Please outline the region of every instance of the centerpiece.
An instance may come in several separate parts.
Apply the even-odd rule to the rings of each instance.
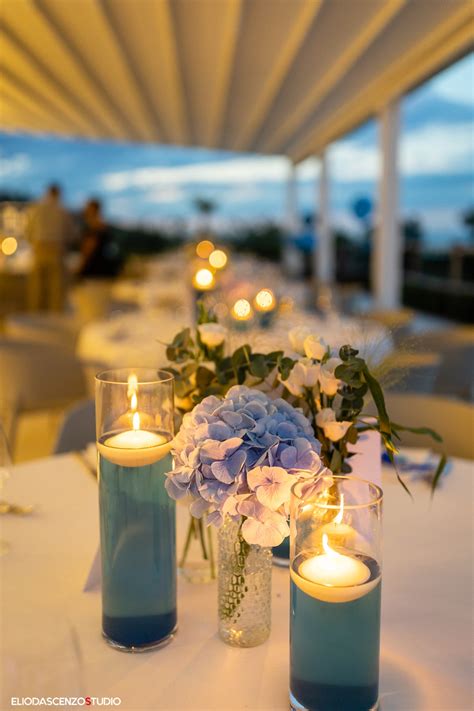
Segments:
[[[288,518],[291,486],[300,478],[312,478],[320,473],[320,487],[324,485],[325,469],[319,456],[320,446],[314,435],[310,422],[302,412],[283,399],[272,400],[264,393],[242,385],[232,386],[223,400],[211,394],[184,416],[181,428],[173,443],[175,468],[167,474],[166,489],[173,499],[189,497],[191,514],[198,518],[206,513],[207,523],[219,527],[219,633],[223,640],[235,646],[253,646],[264,641],[270,632],[271,548],[279,544],[289,535]]]
[[[383,389],[374,371],[356,349],[347,344],[335,352],[321,336],[300,328],[290,330],[288,346],[267,353],[255,352],[248,343],[231,350],[227,330],[201,304],[196,331],[186,329],[177,334],[166,351],[176,383],[177,405],[183,416],[182,426],[174,442],[175,470],[168,473],[166,488],[172,498],[190,499],[190,515],[219,527],[219,621],[221,638],[230,643],[247,646],[261,642],[268,636],[270,620],[270,546],[280,558],[288,560],[288,503],[292,484],[302,479],[337,498],[337,483],[331,483],[331,477],[350,474],[354,448],[364,433],[371,431],[378,434],[402,486],[409,492],[396,467],[397,444],[405,429],[440,440],[436,432],[424,427],[413,429],[391,421],[386,408]],[[442,455],[432,479],[432,489],[436,487],[446,461]],[[375,416],[368,416],[367,407],[370,398],[375,406]],[[335,518],[331,526],[345,526]],[[190,527],[197,525],[192,517]]]

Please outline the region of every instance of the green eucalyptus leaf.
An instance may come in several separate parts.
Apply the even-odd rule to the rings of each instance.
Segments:
[[[265,356],[261,354],[254,354],[251,358],[251,364],[250,362],[249,372],[254,376],[258,378],[264,379],[269,374],[269,370],[266,363]]]
[[[437,468],[433,476],[431,487],[432,496],[433,496],[442,474],[445,469],[447,462],[447,458],[444,453],[440,458]]]
[[[410,432],[414,434],[430,436],[433,439],[438,442],[442,442],[443,440],[441,436],[434,430],[430,428],[426,427],[409,427],[395,423],[391,422],[392,432],[397,431],[402,431]]]

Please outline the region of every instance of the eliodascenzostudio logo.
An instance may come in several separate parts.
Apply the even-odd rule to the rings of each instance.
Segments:
[[[80,706],[84,707],[95,706],[120,706],[122,702],[121,697],[104,697],[87,696],[83,697],[11,697],[11,707],[26,707],[51,706]]]

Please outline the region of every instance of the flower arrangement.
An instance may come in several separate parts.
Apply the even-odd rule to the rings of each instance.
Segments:
[[[289,332],[289,349],[262,353],[253,352],[250,345],[243,345],[229,355],[226,351],[227,330],[201,305],[195,335],[188,329],[178,333],[166,352],[172,365],[171,370],[175,376],[178,405],[182,412],[188,412],[209,395],[224,396],[237,383],[281,397],[302,410],[311,422],[313,433],[321,446],[320,455],[322,464],[335,473],[347,473],[351,471],[350,461],[352,454],[350,448],[364,431],[375,430],[379,432],[389,459],[395,464],[396,444],[404,430],[441,440],[437,433],[427,428],[407,428],[400,424],[391,422],[386,409],[382,387],[364,359],[348,344],[335,353],[322,337],[306,328],[297,327]],[[447,460],[442,456],[433,477],[431,486],[434,490]],[[374,419],[363,414],[370,396],[374,402],[378,414]],[[397,476],[403,487],[408,490],[397,470]]]
[[[242,521],[241,531],[246,543],[269,547],[279,545],[289,533],[287,521],[290,490],[296,475],[309,478],[325,471],[319,456],[320,446],[314,435],[311,424],[302,412],[283,399],[271,400],[266,394],[241,384],[230,388],[223,400],[212,395],[205,398],[192,411],[184,416],[182,426],[174,442],[175,469],[167,474],[166,489],[172,498],[179,499],[187,496],[191,498],[190,512],[198,519],[206,512],[208,523],[221,526],[226,515],[237,521]]]

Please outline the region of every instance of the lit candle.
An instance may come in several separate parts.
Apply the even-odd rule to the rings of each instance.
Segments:
[[[255,297],[254,302],[254,306],[256,310],[263,313],[273,311],[275,307],[276,301],[273,292],[269,289],[266,288],[259,291]]]
[[[222,269],[226,266],[228,259],[226,254],[223,250],[217,249],[212,251],[209,257],[209,264],[215,269]]]
[[[344,494],[340,494],[340,509],[333,521],[323,526],[320,530],[321,533],[325,533],[332,542],[338,545],[346,545],[349,541],[354,539],[356,535],[356,532],[350,525],[343,522],[344,512]]]
[[[200,268],[195,274],[193,278],[193,284],[195,288],[199,291],[206,291],[212,289],[215,281],[213,273],[209,269],[205,268]]]
[[[136,467],[153,464],[163,458],[171,450],[171,441],[164,436],[154,431],[140,429],[140,414],[136,411],[133,415],[133,429],[125,430],[116,434],[112,434],[102,442],[98,441],[98,451],[105,458],[115,464],[127,467]]]
[[[368,566],[360,560],[352,556],[341,553],[329,547],[327,534],[323,534],[322,543],[324,552],[306,559],[299,566],[297,572],[291,568],[291,576],[296,585],[310,596],[326,602],[340,603],[357,599],[365,595],[379,582],[379,578],[371,580],[371,572]]]
[[[231,310],[231,313],[234,319],[238,321],[247,321],[252,318],[252,308],[248,300],[243,298],[237,300],[234,304]]]

